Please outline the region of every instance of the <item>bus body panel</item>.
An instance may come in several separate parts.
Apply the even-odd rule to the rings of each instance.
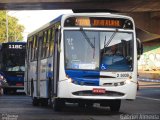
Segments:
[[[135,99],[137,90],[137,78],[133,72],[100,72],[99,75],[106,76],[116,77],[114,78],[99,78],[99,85],[97,86],[92,86],[80,85],[76,85],[72,83],[70,78],[67,78],[66,70],[64,68],[64,59],[63,46],[61,50],[60,60],[61,58],[60,65],[60,71],[58,71],[62,74],[59,76],[58,91],[58,98],[62,98],[81,99]],[[92,91],[93,89],[94,88],[106,89],[106,93],[107,95],[107,91],[113,91],[117,92],[124,93],[124,95],[120,97],[112,96],[109,97],[101,95],[102,96],[96,96],[96,97],[91,95],[89,96],[76,96],[72,94],[74,92],[87,90]],[[131,78],[127,77],[121,77],[117,78],[116,79],[118,73],[120,75],[127,74],[132,77]],[[112,85],[110,86],[106,86],[102,84],[112,83]],[[118,86],[114,86],[114,82],[115,83],[119,84]],[[125,84],[124,85],[120,85],[120,82],[121,83]]]
[[[29,82],[30,86],[29,84],[31,90],[30,93],[30,95],[33,94],[33,96],[37,96],[37,91],[36,93],[37,85],[37,64],[34,60],[34,62],[30,62],[29,70],[27,71],[29,71],[28,78]],[[34,89],[32,88],[34,85]]]
[[[61,75],[59,77],[58,92],[58,96],[56,97],[63,98],[77,98],[78,100],[79,96],[75,96],[70,93],[82,90],[88,90],[92,91],[94,87],[95,88],[103,88],[107,90],[105,91],[112,91],[121,92],[125,94],[124,96],[120,97],[103,97],[103,99],[135,99],[137,89],[137,66],[137,62],[135,59],[134,62],[133,71],[131,72],[102,72],[104,71],[97,73],[101,76],[107,76],[116,77],[114,78],[99,78],[98,81],[98,86],[85,86],[75,85],[72,83],[69,84],[70,78],[68,80],[68,75],[65,69],[64,60],[65,60],[64,55],[64,39],[63,28],[61,34],[62,34],[61,43],[60,63],[60,68],[59,73],[61,73]],[[117,84],[121,83],[122,82],[126,85],[120,86],[114,86],[114,83],[118,83]],[[102,85],[108,83],[112,83],[112,86],[110,87],[106,87]],[[127,74],[129,77],[121,77],[117,78],[117,74],[119,75],[123,75]],[[136,47],[135,45],[134,47],[134,56],[138,55],[137,54],[136,51]],[[67,18],[67,16],[63,16],[65,17],[62,17],[62,21]],[[107,17],[118,17],[120,16],[115,16],[109,15]],[[87,99],[87,98],[86,96],[82,96],[79,98],[84,98],[83,97]],[[87,96],[91,99],[94,99],[94,97]],[[133,39],[135,40],[135,34],[134,34]],[[132,91],[128,90],[131,89],[131,86],[133,90]],[[135,44],[135,42],[134,40],[134,46]],[[81,13],[80,15],[77,16],[81,16]],[[130,18],[129,18],[129,19],[133,20]],[[129,78],[130,76],[132,78]],[[66,86],[66,87],[63,86],[67,85]],[[99,99],[101,99],[100,96]],[[86,16],[88,16],[87,14]],[[133,31],[134,32],[134,28]],[[96,97],[95,99],[97,99]]]
[[[48,98],[48,93],[49,79],[53,79],[53,59],[51,56],[50,58],[41,60],[41,65],[40,69],[41,67],[40,78],[40,97],[44,98]]]
[[[122,86],[113,87],[97,86],[84,86],[76,85],[67,80],[59,82],[59,96],[57,97],[61,98],[65,98],[78,99],[107,99],[105,100],[110,99],[135,99],[137,90],[137,84],[132,82],[129,82]],[[93,88],[105,89],[106,90],[106,94],[102,95],[104,94],[95,95],[97,94],[94,95],[93,92],[92,94]],[[86,95],[73,95],[74,92],[78,92],[79,90],[79,92],[86,91],[90,91],[90,94]],[[112,91],[121,93],[125,94],[122,96],[118,96],[110,95],[109,91]],[[108,91],[109,95],[107,97],[107,93]]]

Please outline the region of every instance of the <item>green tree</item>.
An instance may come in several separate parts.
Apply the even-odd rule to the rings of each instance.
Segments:
[[[23,38],[22,34],[24,30],[24,26],[18,23],[18,19],[7,14],[7,13],[6,11],[0,11],[0,43],[5,42],[6,42],[7,38],[7,29],[6,25],[7,21],[6,23],[6,19],[7,17],[8,18],[8,41],[10,42],[20,40],[20,41],[24,39]],[[6,18],[6,14],[8,15],[7,16]]]

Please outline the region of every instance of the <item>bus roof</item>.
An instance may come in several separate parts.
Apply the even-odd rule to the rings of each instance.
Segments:
[[[39,32],[45,28],[46,28],[51,25],[57,22],[61,21],[61,19],[63,15],[60,15],[60,16],[54,19],[48,23],[45,24],[39,28],[32,32],[28,34],[28,38],[29,37],[33,35],[38,32]]]
[[[130,19],[133,23],[133,21],[132,17],[124,15],[117,14],[107,13],[69,13],[71,14],[67,14],[61,15],[58,17],[54,19],[48,23],[45,24],[39,28],[32,32],[28,34],[28,37],[30,37],[35,34],[41,31],[51,25],[62,20],[63,19],[65,19],[72,16],[95,16],[100,17],[101,15],[101,17],[105,15],[107,15],[107,17],[109,17],[122,18],[122,17],[128,19]]]

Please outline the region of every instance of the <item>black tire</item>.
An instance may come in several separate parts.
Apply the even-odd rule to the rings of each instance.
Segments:
[[[32,105],[34,106],[38,106],[39,104],[39,98],[38,100],[35,96],[32,100]]]
[[[62,110],[62,109],[65,105],[65,101],[64,101],[60,99],[55,99],[54,102],[53,106],[54,110],[58,112]]]
[[[110,105],[110,110],[113,112],[119,112],[121,104],[121,100],[114,100],[116,101],[112,101]]]
[[[93,107],[93,103],[86,103],[86,107],[88,108],[92,108]]]
[[[139,82],[137,80],[137,92],[139,89]]]
[[[51,84],[51,78],[49,78],[48,87],[48,105],[51,106],[52,106],[52,90],[51,86],[52,82]]]
[[[78,105],[80,108],[85,108],[86,104],[82,102],[79,102]]]
[[[41,98],[40,101],[39,101],[42,106],[48,106],[48,98]]]
[[[32,98],[33,98],[34,88],[33,78],[32,80],[31,78],[31,92],[30,90],[31,94],[30,92]]]

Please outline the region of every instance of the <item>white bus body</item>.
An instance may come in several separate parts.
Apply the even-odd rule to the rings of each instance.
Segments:
[[[131,17],[120,15],[105,13],[74,13],[76,14],[63,15],[47,24],[30,34],[29,33],[27,47],[28,47],[26,63],[27,70],[25,76],[25,90],[28,95],[32,96],[34,105],[37,105],[39,102],[47,104],[49,99],[54,105],[55,110],[60,110],[63,106],[65,102],[76,102],[83,106],[90,105],[94,103],[100,103],[101,106],[110,106],[111,110],[118,111],[120,107],[121,99],[128,99],[132,100],[135,99],[137,90],[137,53],[135,27],[134,21]],[[117,54],[112,56],[108,53],[110,48],[112,52],[113,47]]]

